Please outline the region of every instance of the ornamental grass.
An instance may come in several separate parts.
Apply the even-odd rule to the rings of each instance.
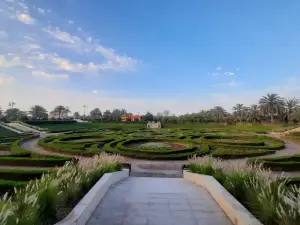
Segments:
[[[207,156],[190,159],[189,162],[189,168],[191,172],[209,175],[213,176],[228,191],[239,201],[257,218],[265,225],[300,225],[300,188],[294,185],[290,186],[287,186],[289,179],[283,177],[283,174],[275,175],[269,170],[262,167],[262,164],[249,164],[244,161],[225,161]]]
[[[84,159],[79,161],[78,163],[72,162],[67,163],[55,173],[45,174],[40,179],[30,181],[25,188],[19,189],[15,188],[12,194],[6,193],[0,200],[0,225],[50,225],[64,218],[74,207],[80,200],[105,173],[117,171],[121,169],[121,163],[125,160],[120,156],[115,156],[104,154],[100,155],[96,155],[93,159],[88,160]]]

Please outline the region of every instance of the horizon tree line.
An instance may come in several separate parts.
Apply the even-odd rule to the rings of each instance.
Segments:
[[[222,106],[215,106],[214,108],[207,110],[202,110],[197,113],[189,113],[177,116],[173,114],[168,110],[165,110],[154,115],[150,112],[148,112],[144,115],[142,117],[144,121],[150,121],[154,120],[163,122],[164,123],[207,123],[211,122],[222,123],[253,123],[268,122],[273,123],[275,119],[278,122],[300,122],[300,100],[295,98],[287,99],[282,98],[277,94],[267,94],[258,100],[258,104],[254,104],[249,106],[239,103],[232,107],[232,112],[230,113],[225,110]],[[25,112],[15,107],[15,103],[10,102],[8,110],[3,111],[0,106],[0,119],[10,121],[19,119],[20,120],[28,120],[29,118],[35,120],[60,119],[81,119],[107,121],[121,121],[121,115],[133,115],[125,109],[120,109],[106,110],[102,112],[98,107],[90,111],[89,115],[82,115],[78,112],[74,112],[72,116],[70,115],[71,111],[68,106],[58,105],[49,113],[42,105],[35,105],[31,107],[29,111]]]

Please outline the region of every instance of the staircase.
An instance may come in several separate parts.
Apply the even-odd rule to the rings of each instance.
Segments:
[[[8,124],[10,125],[9,126],[16,129],[21,131],[25,133],[30,132],[36,133],[40,133],[41,132],[37,130],[24,125],[16,122],[12,122]]]
[[[12,127],[9,125],[5,123],[1,122],[0,121],[0,126],[4,128],[12,131],[16,133],[20,134],[24,133],[24,131],[17,129],[19,128]]]

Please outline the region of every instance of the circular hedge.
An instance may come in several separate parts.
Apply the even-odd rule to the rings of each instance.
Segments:
[[[104,152],[118,154],[132,158],[167,160],[183,160],[195,156],[201,156],[206,154],[210,154],[214,157],[227,159],[232,158],[252,157],[274,153],[277,150],[284,148],[284,142],[278,139],[266,136],[252,135],[247,135],[230,132],[225,133],[212,130],[174,129],[162,129],[158,130],[136,129],[117,130],[109,129],[91,129],[93,130],[82,132],[71,132],[56,136],[50,136],[39,141],[39,145],[49,150],[53,151],[64,152],[70,154],[86,156],[91,156]]]

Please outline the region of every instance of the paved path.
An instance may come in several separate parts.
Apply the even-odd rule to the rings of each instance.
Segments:
[[[176,225],[231,225],[231,222],[218,205],[206,190],[200,187],[179,178],[155,178],[129,177],[113,186],[109,189],[101,203],[97,207],[87,224],[88,225]]]

